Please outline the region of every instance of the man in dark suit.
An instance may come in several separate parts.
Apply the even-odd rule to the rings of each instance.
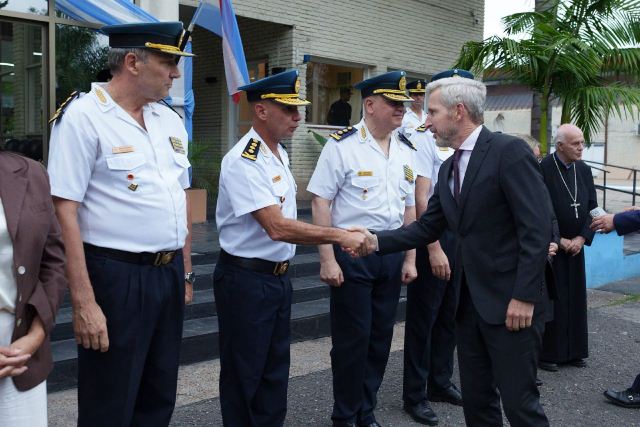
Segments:
[[[591,229],[595,231],[607,233],[615,229],[618,235],[623,235],[640,230],[640,208],[634,206],[616,214],[608,214],[599,216],[594,219],[591,224]],[[611,402],[619,406],[630,408],[640,408],[640,372],[636,377],[631,387],[621,391],[609,389],[604,392],[604,396]]]
[[[469,426],[491,426],[502,425],[500,401],[512,426],[548,426],[548,421],[541,406],[535,381],[542,334],[544,329],[543,312],[548,297],[543,277],[551,230],[548,198],[535,157],[524,141],[504,134],[493,133],[482,126],[486,89],[482,83],[469,79],[451,77],[430,83],[427,88],[428,104],[428,118],[426,123],[440,143],[446,143],[457,151],[440,168],[437,186],[426,211],[417,222],[396,230],[379,232],[370,238],[371,250],[377,247],[380,254],[395,252],[426,245],[438,239],[445,229],[453,231],[458,240],[455,259],[454,283],[460,290],[456,317],[458,353],[465,419]]]

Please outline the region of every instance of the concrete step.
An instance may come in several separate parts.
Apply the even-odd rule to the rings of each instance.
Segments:
[[[329,286],[320,281],[319,276],[312,276],[296,277],[292,278],[292,285],[293,289],[292,302],[296,303],[310,301],[329,297]],[[206,288],[194,291],[194,298],[192,304],[185,307],[185,313],[184,317],[185,321],[217,315],[212,282],[212,277],[209,277],[210,283]],[[59,309],[56,319],[56,326],[51,334],[52,341],[64,340],[73,338],[72,317],[72,310],[70,305],[66,305]]]
[[[216,315],[185,320],[181,350],[181,364],[186,364],[219,358],[218,335],[218,324]],[[292,305],[291,334],[293,342],[318,338],[330,335],[329,298],[325,297],[307,301],[297,302]],[[49,392],[72,388],[76,386],[77,360],[77,347],[74,339],[56,340],[52,344],[54,362],[54,369],[47,381]],[[398,307],[397,320],[401,321],[405,318],[406,295],[406,287],[403,287]]]

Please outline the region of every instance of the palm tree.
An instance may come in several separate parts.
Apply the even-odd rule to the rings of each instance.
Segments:
[[[468,42],[463,46],[456,65],[479,73],[485,70],[498,70],[508,78],[527,85],[540,96],[540,139],[542,153],[547,153],[550,103],[556,97],[562,104],[562,124],[571,121],[583,129],[586,141],[590,141],[610,113],[623,115],[633,111],[633,106],[640,106],[640,0],[548,0],[536,3],[536,11],[510,15],[503,18],[507,34],[504,38],[493,36],[481,42]],[[518,40],[510,37],[517,35],[525,37]],[[620,80],[621,75],[626,82]]]

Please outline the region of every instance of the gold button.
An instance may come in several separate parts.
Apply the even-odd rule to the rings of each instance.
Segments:
[[[20,327],[21,323],[22,323],[22,319],[20,318],[18,319],[17,319],[16,323],[16,327]]]

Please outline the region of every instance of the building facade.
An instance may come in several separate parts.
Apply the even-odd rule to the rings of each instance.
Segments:
[[[294,0],[233,0],[251,79],[257,79],[284,69],[298,68],[302,82],[301,93],[312,101],[293,140],[286,142],[297,181],[299,198],[307,201],[306,186],[322,147],[309,131],[327,136],[335,127],[327,125],[326,118],[330,105],[339,98],[340,89],[351,86],[362,79],[391,70],[405,70],[410,77],[427,77],[452,65],[465,41],[483,39],[484,0],[464,0],[448,3],[419,0],[329,0],[321,2]],[[96,32],[98,25],[74,21],[56,11],[55,0],[10,0],[0,11],[0,83],[3,87],[0,120],[0,136],[5,143],[9,138],[27,145],[39,141],[42,157],[46,162],[48,131],[47,120],[71,90],[87,90],[96,73],[104,66],[105,37]],[[196,103],[193,121],[193,142],[199,148],[195,174],[209,177],[214,184],[221,157],[250,126],[250,111],[244,98],[236,105],[228,95],[224,71],[221,38],[197,26],[192,36],[194,53],[198,55],[194,61],[193,87]],[[197,0],[135,0],[137,4],[161,20],[180,19],[188,25],[198,4]],[[349,101],[352,107],[351,123],[357,123],[361,114],[361,99],[354,90]]]

